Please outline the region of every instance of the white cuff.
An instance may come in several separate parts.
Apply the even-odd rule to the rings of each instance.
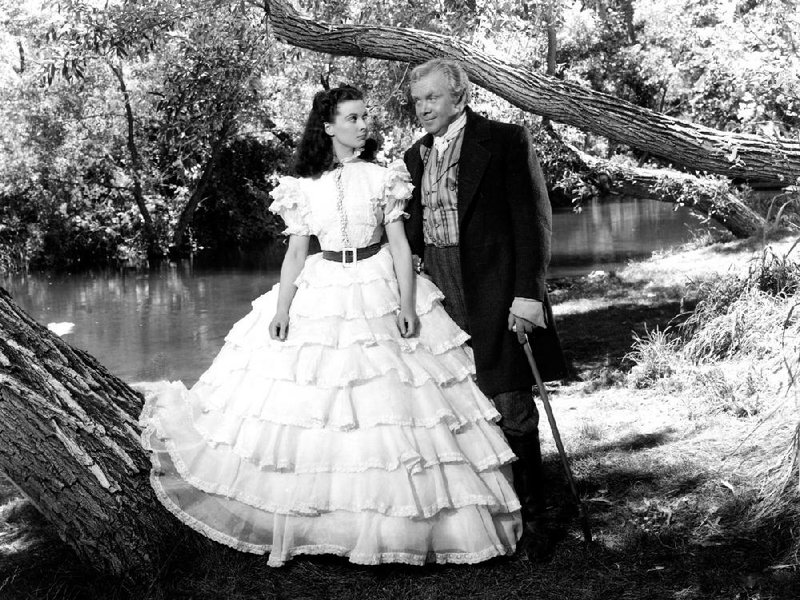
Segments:
[[[529,321],[541,327],[545,327],[543,302],[537,300],[519,297],[515,297],[509,311],[515,316]]]

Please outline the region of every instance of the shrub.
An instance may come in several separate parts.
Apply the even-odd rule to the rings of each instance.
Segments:
[[[738,355],[753,355],[764,357],[777,351],[780,346],[780,331],[786,317],[786,310],[783,302],[774,296],[753,288],[747,288],[738,296],[731,300],[723,295],[729,288],[723,285],[719,297],[712,296],[698,304],[698,308],[681,327],[688,338],[683,348],[683,353],[686,358],[697,362],[725,358],[731,358]]]
[[[703,282],[696,292],[699,300],[694,311],[678,329],[684,342],[683,354],[694,362],[750,354],[764,355],[773,353],[779,348],[782,330],[793,327],[792,309],[787,309],[787,299],[793,296],[800,287],[800,264],[789,258],[794,246],[785,255],[779,256],[770,248],[766,248],[760,256],[751,261],[745,276],[725,275]]]
[[[628,375],[627,383],[635,388],[649,388],[661,380],[673,374],[675,370],[676,355],[680,344],[680,340],[667,332],[657,328],[647,332],[644,338],[635,333],[631,351],[625,356],[626,360],[632,361],[634,365]]]

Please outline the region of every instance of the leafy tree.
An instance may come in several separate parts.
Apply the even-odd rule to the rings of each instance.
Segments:
[[[159,90],[151,92],[159,97],[155,107],[158,119],[150,124],[150,134],[155,138],[157,158],[162,179],[161,190],[175,201],[172,246],[179,251],[184,247],[187,229],[199,204],[204,197],[227,144],[238,134],[250,129],[268,129],[269,118],[261,103],[261,81],[269,48],[261,16],[257,20],[244,5],[234,4],[210,10],[199,10],[184,23],[183,29],[172,33],[168,44],[161,56],[162,84]]]
[[[62,0],[34,4],[0,0],[0,189],[0,268],[25,261],[34,266],[108,264],[135,259],[143,252],[157,257],[170,248],[179,253],[196,248],[220,248],[232,240],[221,229],[207,226],[216,209],[266,225],[258,215],[267,207],[268,171],[286,165],[270,135],[291,139],[302,129],[311,95],[322,86],[349,82],[366,90],[375,133],[382,141],[384,159],[397,158],[420,132],[407,101],[409,64],[358,56],[337,56],[308,51],[276,41],[260,0]],[[737,133],[792,137],[800,128],[800,99],[797,42],[800,20],[790,0],[616,0],[478,1],[424,0],[407,3],[385,0],[298,0],[301,8],[320,22],[401,26],[443,34],[488,54],[513,57],[514,66],[599,90],[667,115]],[[651,155],[557,122],[547,124],[483,89],[477,89],[471,105],[489,116],[528,125],[537,139],[554,186],[580,164],[564,142],[588,152],[637,164],[660,164]],[[249,178],[257,192],[245,193],[227,181],[231,161],[267,169]],[[228,221],[244,248],[253,238],[246,225]],[[603,186],[574,187],[574,195]],[[261,160],[275,151],[275,161],[267,166]],[[727,156],[737,163],[735,148]]]

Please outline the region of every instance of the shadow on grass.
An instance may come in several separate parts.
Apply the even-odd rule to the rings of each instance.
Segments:
[[[578,373],[600,367],[620,367],[626,354],[630,351],[634,332],[641,336],[657,327],[663,329],[674,322],[680,311],[680,303],[675,301],[666,301],[649,304],[629,303],[578,313],[562,315],[557,318],[557,325],[565,355]]]
[[[632,452],[656,447],[666,443],[672,440],[677,430],[673,427],[668,427],[658,431],[647,433],[636,433],[625,436],[613,442],[594,446],[591,451],[593,454],[613,451],[618,450]]]
[[[733,497],[719,504],[713,519],[716,535],[697,536],[708,523],[708,517],[689,508],[669,518],[641,500],[678,484],[687,492],[696,490],[703,482],[691,473],[681,480],[675,471],[647,473],[625,467],[612,468],[580,484],[584,492],[607,489],[603,510],[591,502],[595,543],[585,546],[570,511],[560,512],[561,540],[547,561],[530,560],[524,553],[471,566],[355,566],[338,557],[297,558],[278,570],[266,566],[266,558],[232,551],[187,531],[176,543],[160,572],[147,575],[144,584],[95,574],[82,567],[69,549],[54,537],[36,511],[19,513],[38,532],[35,540],[16,553],[5,550],[0,555],[0,599],[12,600],[32,598],[63,599],[231,599],[383,599],[402,600],[466,598],[505,599],[517,598],[552,599],[697,599],[760,600],[797,598],[800,591],[794,572],[766,569],[779,555],[787,540],[777,540],[772,530],[750,527],[743,518],[746,499]],[[557,479],[557,465],[548,460],[550,480]],[[643,481],[648,489],[637,488]]]

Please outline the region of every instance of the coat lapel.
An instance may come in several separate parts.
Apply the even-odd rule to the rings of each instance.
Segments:
[[[420,189],[423,174],[424,166],[421,154],[422,146],[430,148],[432,144],[432,134],[427,134],[420,139],[420,143],[413,146],[412,151],[409,155],[409,172],[413,183],[416,189]]]
[[[491,152],[481,143],[489,139],[489,129],[487,120],[476,114],[467,106],[467,117],[459,162],[458,185],[458,204],[459,226],[463,226],[463,221],[476,194],[486,168],[491,158]]]

